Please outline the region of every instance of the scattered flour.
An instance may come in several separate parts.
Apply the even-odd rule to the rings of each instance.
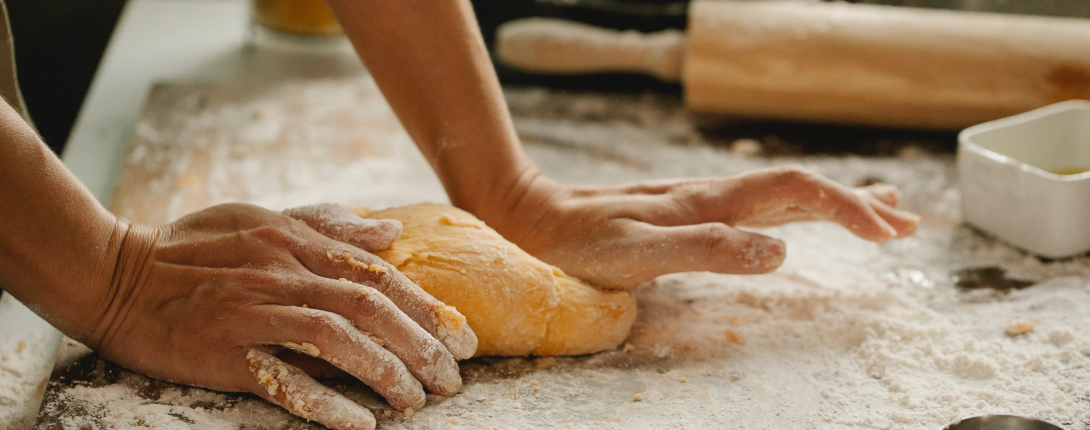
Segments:
[[[0,430],[16,430],[32,428],[49,379],[57,346],[61,335],[54,329],[9,295],[0,293]]]
[[[53,363],[47,363],[53,353],[43,339],[29,338],[11,342],[0,342],[0,430],[31,428]]]
[[[911,157],[865,159],[820,157],[756,158],[704,140],[678,102],[666,96],[559,93],[536,89],[508,89],[508,101],[529,152],[546,172],[563,181],[592,184],[686,176],[728,175],[766,166],[795,162],[814,166],[837,181],[852,184],[875,177],[902,187],[905,206],[924,217],[917,236],[884,244],[867,243],[828,223],[804,223],[761,231],[786,240],[789,258],[778,272],[757,277],[694,273],[665,276],[638,289],[640,316],[624,348],[591,356],[548,358],[485,358],[462,362],[463,390],[455,397],[428,396],[428,405],[406,420],[357,383],[341,381],[332,384],[374,411],[381,429],[595,428],[638,429],[662,428],[815,429],[939,429],[952,420],[985,413],[1010,413],[1037,416],[1077,430],[1090,426],[1090,259],[1039,261],[960,225],[952,157],[915,154]],[[420,201],[445,202],[441,188],[405,136],[387,124],[393,117],[373,102],[374,84],[366,80],[287,85],[273,90],[274,94],[212,103],[188,116],[142,120],[130,164],[168,172],[155,177],[157,190],[188,202],[177,207],[241,200],[277,209],[329,200],[374,208]],[[42,420],[66,428],[318,428],[255,398],[175,386],[129,373],[92,356],[81,361],[91,372],[68,371],[69,379],[53,381]],[[960,268],[996,265],[1038,285],[1006,294],[985,290],[958,292],[950,274]],[[370,139],[367,127],[383,130],[367,157],[326,161],[324,141],[347,136]],[[223,115],[247,115],[263,112],[252,126],[227,130]],[[201,87],[173,86],[160,102],[174,102],[201,93]],[[1035,321],[1035,330],[1012,338],[1004,331],[1015,318]],[[325,121],[331,118],[352,118],[345,131],[300,124],[304,121]],[[203,171],[187,171],[194,147],[209,155]],[[287,139],[294,146],[269,151]],[[290,111],[311,112],[293,120]]]

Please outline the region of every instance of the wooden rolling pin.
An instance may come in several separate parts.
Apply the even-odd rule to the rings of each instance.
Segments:
[[[693,111],[770,119],[937,129],[958,129],[1068,99],[1090,98],[1090,20],[1010,15],[840,3],[806,3],[786,1],[694,1],[690,7],[687,36],[675,31],[648,34],[608,30],[560,20],[530,19],[506,23],[497,31],[496,54],[502,62],[528,71],[567,74],[606,72],[647,73],[666,81],[682,81],[686,106]]]

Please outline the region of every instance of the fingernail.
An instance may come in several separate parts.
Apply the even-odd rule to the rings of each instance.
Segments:
[[[783,264],[786,256],[786,246],[784,241],[779,239],[767,237],[762,242],[756,245],[756,258],[753,265],[769,270],[777,268]]]
[[[478,344],[478,340],[472,329],[468,324],[465,317],[452,307],[443,305],[435,310],[437,336],[456,360],[470,359],[476,351]]]

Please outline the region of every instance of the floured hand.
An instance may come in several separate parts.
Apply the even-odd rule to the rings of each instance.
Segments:
[[[234,204],[214,207],[188,216],[161,228],[129,226],[123,244],[104,314],[83,341],[122,366],[167,381],[227,391],[250,391],[300,416],[336,429],[374,428],[375,420],[370,412],[277,357],[289,350],[321,359],[366,383],[407,415],[425,404],[425,390],[449,396],[460,390],[461,380],[455,360],[473,355],[477,340],[460,314],[431,297],[390,266],[366,251],[387,248],[400,234],[401,225],[393,221],[362,220],[343,208],[327,205],[287,210],[286,216],[248,205]]]
[[[896,209],[900,193],[893,186],[881,185],[859,188],[846,187],[809,170],[794,166],[760,170],[732,177],[675,180],[619,186],[578,187],[559,184],[533,171],[527,172],[502,202],[477,214],[505,237],[530,253],[576,277],[604,287],[621,288],[636,286],[663,274],[692,271],[744,274],[766,273],[776,269],[785,259],[785,244],[780,240],[734,228],[739,226],[764,227],[799,221],[825,220],[836,222],[863,239],[880,242],[913,234],[919,217]]]

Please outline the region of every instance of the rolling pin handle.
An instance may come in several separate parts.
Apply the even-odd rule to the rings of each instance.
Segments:
[[[653,33],[611,30],[565,20],[542,18],[527,18],[506,23],[497,28],[495,53],[502,63],[530,72],[569,75],[599,73],[637,73],[651,75],[665,82],[678,82],[681,74],[685,44],[685,35],[679,30],[669,30]]]

